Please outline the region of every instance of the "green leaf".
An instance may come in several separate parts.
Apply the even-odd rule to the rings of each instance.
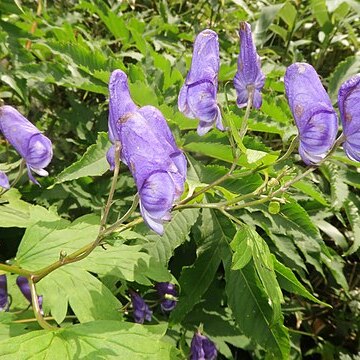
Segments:
[[[197,220],[199,213],[199,209],[185,209],[185,210],[176,212],[169,223],[165,225],[165,232],[162,236],[156,235],[148,235],[146,239],[150,242],[145,247],[145,248],[153,258],[165,265],[167,264],[173,254],[174,250],[185,241],[186,241],[191,228]]]
[[[322,193],[311,183],[304,180],[300,180],[291,186],[293,187],[308,195],[313,199],[317,201],[321,204],[325,206],[329,206],[328,202],[327,201],[324,197]]]
[[[344,205],[347,217],[351,226],[352,230],[352,238],[353,242],[349,249],[348,249],[344,255],[345,256],[347,256],[354,253],[359,249],[360,245],[360,217],[359,212],[360,212],[359,208],[356,204],[355,201],[352,201],[355,196],[356,195],[351,194],[350,199],[345,202]]]
[[[19,360],[36,359],[73,360],[76,353],[76,358],[87,359],[98,359],[106,357],[106,359],[117,359],[121,358],[130,359],[175,359],[177,352],[170,344],[160,341],[167,329],[162,325],[145,326],[132,323],[113,321],[95,321],[89,323],[72,326],[54,331],[47,331],[43,330],[31,332],[27,334],[15,337],[1,343],[0,348],[0,357],[5,360],[15,359]]]
[[[289,359],[290,346],[289,337],[287,330],[282,323],[282,320],[272,324],[273,312],[268,302],[268,297],[264,292],[257,276],[252,262],[248,263],[242,270],[231,270],[231,252],[224,253],[223,258],[226,280],[226,291],[228,299],[228,303],[238,326],[245,335],[253,339],[267,351],[269,355],[272,354],[274,359]]]
[[[313,15],[316,19],[321,28],[322,27],[326,24],[331,22],[330,19],[327,9],[325,0],[311,0],[310,3],[310,7]]]
[[[330,307],[331,306],[319,300],[310,293],[299,281],[296,277],[292,270],[287,267],[281,263],[276,259],[274,255],[272,255],[274,266],[280,286],[287,291],[297,294],[314,302],[320,304],[324,306]]]
[[[231,247],[234,252],[232,260],[232,270],[239,270],[246,266],[253,256],[252,251],[252,245],[250,242],[251,240],[244,231],[238,230],[230,244]]]
[[[134,83],[130,83],[129,86],[131,95],[134,102],[138,104],[139,106],[152,105],[156,107],[159,105],[158,98],[152,87],[149,86],[143,82],[142,82],[138,80]]]
[[[101,132],[98,135],[97,142],[89,147],[84,154],[79,160],[63,170],[58,176],[56,181],[54,185],[60,183],[77,179],[86,176],[99,176],[104,174],[109,168],[109,166],[106,160],[106,153],[110,145],[107,133]]]

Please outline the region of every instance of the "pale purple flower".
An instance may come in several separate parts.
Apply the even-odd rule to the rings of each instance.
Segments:
[[[134,309],[133,316],[136,323],[143,324],[144,320],[151,321],[152,313],[152,312],[149,307],[141,296],[137,293],[133,291],[130,291],[131,298],[133,309]]]
[[[357,74],[342,84],[338,94],[338,103],[345,139],[343,147],[348,157],[355,161],[360,161],[360,85],[360,74]]]
[[[220,59],[219,56],[219,48],[218,37],[216,33],[210,29],[206,29],[198,34],[195,40],[192,61],[190,70],[186,78],[185,82],[180,91],[178,99],[178,107],[181,112],[189,118],[198,118],[200,121],[197,131],[199,135],[203,135],[209,131],[215,123],[218,130],[224,130],[220,108],[217,103],[218,76]]]
[[[0,312],[3,311],[8,311],[9,306],[8,299],[7,282],[7,278],[5,274],[1,274],[3,275],[0,275]]]
[[[261,61],[252,38],[251,26],[246,22],[241,22],[239,31],[240,39],[240,53],[238,59],[238,65],[237,72],[234,79],[234,84],[237,94],[237,106],[241,108],[247,105],[249,97],[249,92],[253,91],[253,100],[252,104],[254,108],[260,108],[262,103],[261,91],[265,82],[265,76],[261,70]]]
[[[175,307],[177,303],[177,292],[174,284],[167,282],[161,282],[155,285],[158,294],[161,298],[162,300],[160,305],[162,310],[166,312],[172,311]]]
[[[0,171],[0,186],[5,189],[10,189],[10,185],[9,180],[6,174],[2,171]]]
[[[190,353],[190,359],[193,360],[215,360],[217,357],[217,350],[214,343],[208,338],[200,333],[200,331],[196,331],[193,337],[191,342]]]
[[[12,146],[13,146],[26,162],[29,177],[32,182],[38,184],[37,180],[32,176],[32,171],[41,176],[47,176],[48,172],[44,168],[48,166],[53,156],[52,145],[51,141],[44,135],[31,123],[13,107],[5,105],[0,108],[0,129],[4,136]]]
[[[16,282],[21,292],[24,296],[29,302],[31,304],[32,304],[32,300],[30,286],[27,278],[23,276],[18,276],[16,280]],[[38,301],[41,312],[43,315],[42,305],[43,301],[43,297],[41,296],[42,295],[38,296]]]
[[[299,147],[299,153],[303,161],[308,165],[320,162],[327,154],[334,144],[336,138],[338,127],[338,122],[336,113],[333,108],[329,97],[321,83],[318,75],[315,70],[311,65],[304,63],[295,63],[287,68],[284,81],[286,93],[289,105],[295,120],[296,126],[298,127],[300,144]]]
[[[132,102],[129,92],[126,75],[120,70],[115,70],[111,76],[109,88],[110,94],[109,134],[110,140],[121,142],[121,160],[128,165],[133,176],[139,193],[141,214],[149,227],[159,234],[164,233],[163,222],[171,218],[170,212],[173,205],[183,192],[186,175],[186,160],[183,153],[178,148],[165,119],[160,111],[152,106],[146,106],[139,108]],[[107,159],[112,169],[114,168],[114,162],[115,147],[113,146],[107,151]]]

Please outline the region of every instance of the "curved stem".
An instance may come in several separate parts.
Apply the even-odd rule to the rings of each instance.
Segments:
[[[16,177],[12,182],[9,189],[5,189],[0,193],[0,197],[8,191],[15,186],[20,179],[23,173],[23,171],[25,167],[26,162],[23,158],[20,163],[20,164],[17,176]]]
[[[248,96],[248,100],[246,109],[245,114],[243,120],[241,124],[241,127],[239,131],[239,135],[241,139],[243,138],[246,133],[248,120],[250,114],[251,108],[253,104],[253,100],[255,91],[254,85],[249,85],[247,86]]]

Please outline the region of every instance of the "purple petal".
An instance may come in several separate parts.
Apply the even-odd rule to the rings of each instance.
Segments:
[[[109,137],[110,141],[114,143],[115,140],[119,140],[119,136],[116,131],[117,123],[126,113],[136,111],[137,107],[131,98],[129,90],[128,82],[126,74],[120,70],[116,70],[111,73],[109,84],[109,116],[108,121],[109,133]]]
[[[204,135],[215,123],[218,129],[224,130],[222,123],[221,113],[216,101],[218,82],[217,78],[219,70],[219,47],[217,34],[213,30],[206,29],[199,34],[195,40],[191,67],[184,84],[180,91],[178,99],[178,108],[184,115],[190,118],[197,118],[201,121],[198,130],[199,135]]]
[[[191,342],[190,353],[190,359],[193,360],[215,360],[217,356],[217,350],[214,343],[208,338],[200,333],[200,331],[197,331],[194,335]]]
[[[108,162],[110,167],[110,171],[114,171],[115,165],[115,145],[112,145],[107,152],[106,156],[107,162]]]
[[[255,45],[253,41],[251,29],[250,25],[246,22],[241,22],[239,31],[240,39],[240,53],[238,59],[238,65],[237,72],[234,79],[234,84],[237,94],[237,106],[241,108],[246,106],[248,101],[249,88],[250,86],[254,89],[253,108],[260,108],[262,103],[261,92],[265,82],[265,75],[262,73],[260,63],[260,58],[257,53]]]
[[[334,144],[336,137],[338,128],[337,115],[333,108],[329,97],[322,85],[316,72],[312,66],[305,63],[296,63],[288,67],[285,76],[285,87],[289,105],[299,131],[300,144],[299,149],[299,153],[303,160],[307,164],[313,164],[317,163],[323,159]]]
[[[16,282],[20,290],[29,303],[32,304],[32,300],[30,286],[27,278],[23,276],[18,276],[16,280]],[[42,307],[43,299],[42,295],[38,296],[38,301],[41,312],[43,315]]]
[[[2,171],[0,171],[0,186],[5,189],[10,189],[10,185],[9,180],[6,174]]]
[[[169,294],[171,298],[172,297],[177,297],[177,292],[174,284],[173,284],[166,282],[161,282],[157,284],[156,285],[156,289],[158,294],[162,299],[161,305],[161,309],[165,312],[167,312],[171,311],[176,307],[177,303],[176,299],[173,299],[169,298]]]
[[[149,307],[145,302],[143,298],[137,293],[133,291],[130,292],[131,296],[132,306],[133,306],[134,312],[133,314],[135,322],[138,323],[143,324],[144,320],[151,321],[152,313],[152,312]]]
[[[25,160],[28,167],[29,168],[42,176],[46,176],[47,173],[44,169],[51,161],[53,154],[51,141],[44,135],[22,115],[17,110],[10,106],[5,105],[0,108],[0,129],[5,137],[9,142]],[[35,182],[33,178],[31,175],[30,179]]]
[[[5,274],[1,274],[3,275],[0,275],[0,311],[8,311],[9,306],[8,301],[7,282],[7,278]]]
[[[359,140],[360,128],[360,109],[359,105],[360,101],[360,74],[357,74],[341,85],[338,95],[338,104],[340,113],[340,117],[342,122],[344,135],[345,135],[344,150],[349,158],[356,161],[360,161],[359,152],[359,148],[360,144]]]

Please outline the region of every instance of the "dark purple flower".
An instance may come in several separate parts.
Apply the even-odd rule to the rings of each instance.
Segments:
[[[182,152],[178,148],[165,119],[160,111],[152,106],[146,106],[139,108],[132,102],[127,84],[126,75],[120,70],[115,70],[111,76],[110,93],[110,104],[109,127],[109,138],[121,142],[121,159],[130,169],[134,178],[139,193],[141,214],[149,227],[159,234],[163,233],[163,221],[170,220],[170,211],[174,203],[182,194],[186,175],[186,160]],[[107,159],[112,169],[114,166],[115,147],[111,146],[107,154]]]
[[[9,180],[6,174],[2,171],[0,171],[0,186],[5,189],[10,189],[10,185]]]
[[[343,146],[346,153],[349,158],[356,161],[360,161],[360,85],[360,74],[357,74],[342,84],[338,94],[338,103],[345,139]]]
[[[209,339],[205,336],[201,334],[199,330],[194,334],[194,335],[191,342],[190,353],[190,359],[193,360],[213,360],[217,358],[217,350],[214,343]]]
[[[7,282],[7,278],[5,274],[1,275],[0,276],[0,311],[8,311],[9,306],[8,301]]]
[[[209,29],[207,29],[198,34],[195,40],[191,67],[184,84],[180,91],[178,99],[178,108],[184,115],[190,118],[198,118],[200,121],[197,131],[199,135],[203,135],[209,131],[214,124],[220,130],[224,130],[221,113],[216,99],[218,86],[219,58],[219,48],[218,37],[216,33]]]
[[[238,68],[234,80],[234,84],[237,94],[237,106],[240,108],[247,106],[250,91],[253,92],[253,100],[252,104],[254,108],[260,108],[262,103],[261,91],[265,82],[265,76],[261,70],[260,58],[256,51],[256,48],[252,37],[251,26],[246,22],[241,22],[239,31],[240,39],[240,53],[238,59]]]
[[[295,120],[296,126],[298,127],[300,144],[299,147],[299,153],[302,159],[307,165],[311,164],[315,164],[321,161],[332,147],[336,138],[338,127],[337,115],[333,108],[329,97],[321,83],[317,73],[311,65],[304,63],[295,63],[287,68],[284,81],[286,93],[289,105]]]
[[[10,106],[5,105],[0,108],[0,129],[4,136],[23,158],[26,162],[29,177],[32,182],[39,184],[33,176],[31,172],[32,171],[41,176],[47,176],[48,174],[44,168],[48,166],[53,156],[52,145],[51,141],[44,135],[39,130],[14,108]]]
[[[177,292],[174,284],[167,282],[161,282],[155,285],[158,294],[161,298],[162,300],[161,305],[162,311],[167,312],[172,311],[175,307],[177,303]]]
[[[24,296],[29,302],[31,304],[32,304],[32,300],[30,286],[27,278],[23,276],[18,276],[16,280],[16,282],[21,292]],[[43,298],[40,294],[40,296],[38,296],[38,301],[41,312],[43,315],[42,306]]]
[[[143,298],[137,293],[133,291],[130,292],[131,296],[132,305],[134,310],[133,315],[135,322],[138,323],[143,324],[144,320],[151,321],[152,313],[152,312],[149,307],[145,302]]]

